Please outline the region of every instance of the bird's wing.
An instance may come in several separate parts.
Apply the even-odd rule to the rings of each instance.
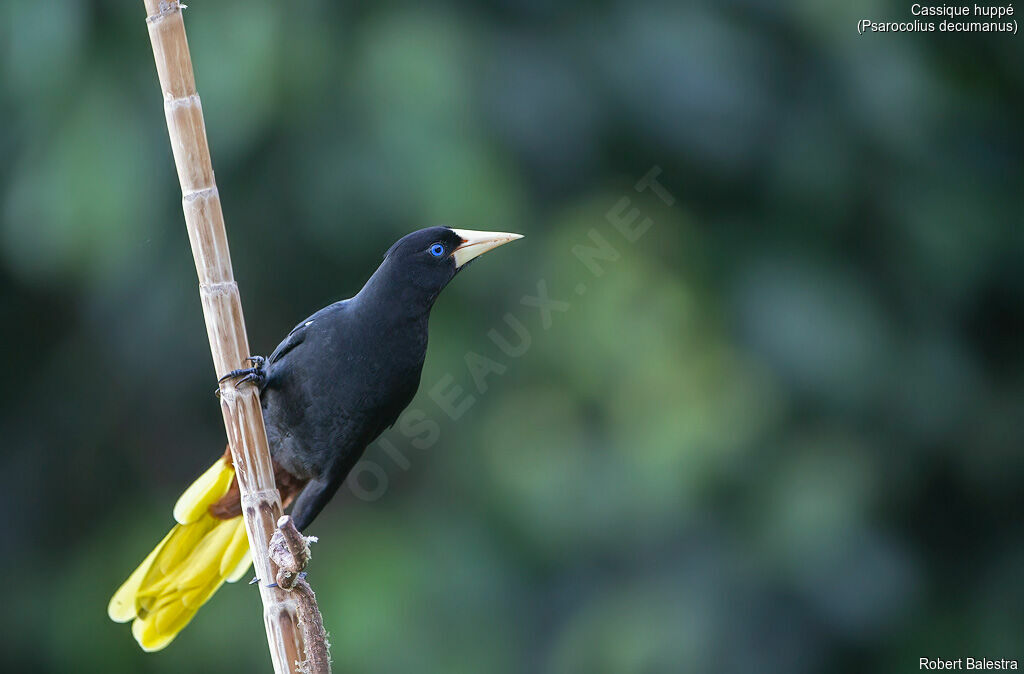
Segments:
[[[305,340],[307,329],[311,322],[308,318],[306,321],[297,325],[277,347],[268,359],[268,364],[272,364],[279,361],[285,355]]]
[[[335,313],[344,307],[346,301],[341,301],[330,305],[313,314],[295,326],[283,341],[277,347],[268,359],[268,364],[272,364],[280,360],[291,351],[305,340],[309,329],[313,324],[328,317],[328,314]]]

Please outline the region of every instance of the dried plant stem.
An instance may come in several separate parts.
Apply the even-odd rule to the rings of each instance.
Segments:
[[[233,276],[221,206],[210,159],[201,104],[195,87],[193,70],[179,1],[144,0],[150,36],[164,100],[166,121],[183,196],[183,209],[198,275],[204,316],[217,377],[243,365],[243,360],[250,355],[237,284]],[[309,657],[326,651],[322,621],[311,591],[294,593],[272,584],[278,572],[268,554],[270,538],[282,513],[257,390],[250,384],[237,389],[230,383],[221,386],[220,403],[240,489],[244,518],[264,608],[264,621],[275,672],[329,671],[328,660]],[[307,628],[319,624],[319,634]]]
[[[270,542],[269,551],[270,558],[278,567],[276,581],[281,588],[289,589],[294,585],[299,573],[303,571],[310,558],[310,549],[308,543],[317,541],[315,537],[306,538],[297,530],[291,517],[287,515],[280,517],[277,523],[278,530],[274,532]]]
[[[298,603],[301,628],[307,636],[307,659],[299,665],[302,672],[316,672],[329,671],[329,655],[327,639],[321,616],[316,606],[315,594],[301,573],[310,559],[309,542],[316,542],[316,537],[305,537],[297,530],[291,517],[286,515],[279,519],[269,547],[270,557],[278,566],[276,581],[280,587],[291,590]]]
[[[290,593],[296,598],[299,610],[300,628],[305,637],[306,659],[297,664],[297,670],[306,674],[330,673],[330,665],[329,646],[326,633],[313,590],[304,578],[298,577]]]

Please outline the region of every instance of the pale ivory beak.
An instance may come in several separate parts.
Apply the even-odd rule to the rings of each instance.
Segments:
[[[460,268],[470,261],[492,249],[514,240],[523,238],[521,234],[458,229],[452,229],[464,242],[453,251],[453,256],[456,268]]]

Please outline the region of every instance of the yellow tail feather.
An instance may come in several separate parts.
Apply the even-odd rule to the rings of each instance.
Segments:
[[[222,521],[211,516],[207,509],[227,492],[234,475],[233,468],[221,458],[186,490],[175,505],[174,514],[177,523],[115,593],[108,606],[108,617],[117,622],[133,621],[132,634],[144,651],[157,651],[167,646],[225,581],[234,582],[245,574],[252,563],[242,517]]]

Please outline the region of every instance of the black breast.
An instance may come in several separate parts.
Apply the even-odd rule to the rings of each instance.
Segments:
[[[374,320],[364,320],[348,301],[330,306],[307,319],[293,330],[269,359],[268,381],[262,395],[265,422],[273,456],[288,471],[304,480],[328,475],[340,481],[362,454],[366,446],[395,421],[414,396],[418,386],[426,348],[426,324],[417,322],[385,326]]]

